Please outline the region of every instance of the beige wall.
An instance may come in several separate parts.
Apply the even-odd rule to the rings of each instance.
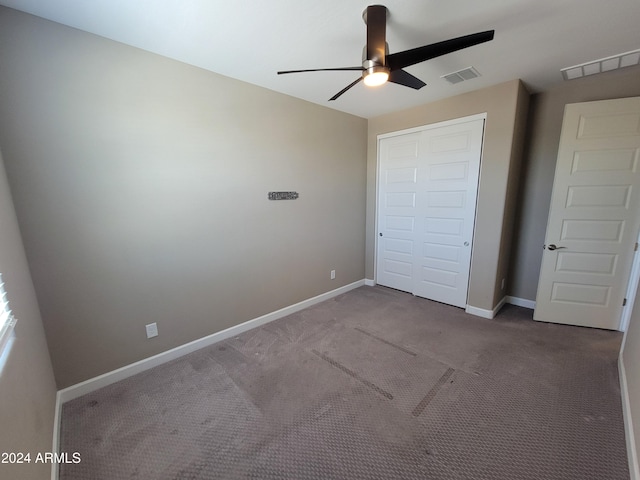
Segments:
[[[5,363],[0,362],[0,452],[30,452],[34,461],[38,452],[50,452],[52,447],[53,428],[56,388],[39,310],[25,255],[2,160],[0,153],[0,267],[12,311],[18,320],[15,330],[15,336]],[[0,464],[0,477],[30,480],[49,478],[51,465],[32,463],[20,465]]]
[[[501,246],[510,245],[512,219],[514,211],[511,204],[516,197],[517,190],[509,182],[517,168],[521,151],[517,143],[522,138],[523,124],[528,103],[528,93],[517,79],[496,86],[453,97],[418,107],[370,119],[368,128],[367,191],[366,278],[374,280],[376,179],[377,161],[377,135],[486,112],[487,116],[478,195],[478,206],[469,289],[468,305],[490,311],[506,293],[501,287],[502,278],[506,277],[509,257],[501,258]]]
[[[245,321],[364,278],[364,257],[366,150],[366,120],[256,87],[76,30],[7,9],[0,9],[0,141],[46,330],[59,389]],[[301,197],[294,201],[267,201],[268,191],[297,190]],[[159,337],[146,340],[144,324],[158,322]],[[337,279],[330,281],[329,270],[336,269]]]
[[[557,154],[565,104],[627,97],[640,95],[640,67],[630,67],[617,71],[562,83],[544,93],[533,95],[531,99],[526,153],[522,178],[521,196],[518,209],[518,221],[512,254],[509,295],[531,300],[535,300],[545,235]]]
[[[631,424],[634,434],[636,446],[636,461],[640,456],[640,298],[636,292],[636,297],[627,332],[626,332],[621,354],[621,359],[624,365],[624,371],[628,394],[629,406],[629,413],[632,421]],[[631,479],[636,480],[635,475]],[[634,468],[631,464],[629,468]]]
[[[500,247],[498,259],[498,271],[494,283],[494,296],[493,303],[495,307],[508,293],[509,277],[509,271],[512,259],[512,247],[516,224],[518,216],[517,214],[518,200],[520,192],[520,180],[522,173],[522,165],[525,153],[524,147],[527,129],[530,95],[522,83],[519,84],[516,114],[514,122],[514,140],[512,144],[511,159],[511,166],[508,176],[506,190],[505,210],[500,241]],[[504,278],[504,287],[501,285]]]

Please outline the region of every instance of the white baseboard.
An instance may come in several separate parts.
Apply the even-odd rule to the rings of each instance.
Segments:
[[[376,285],[375,280],[371,279],[365,279],[364,281],[364,285],[367,286],[374,286]]]
[[[60,392],[59,390],[56,394],[55,408],[54,415],[53,435],[52,444],[52,452],[59,453],[60,437],[60,424],[62,408],[62,404]],[[59,476],[59,466],[57,462],[52,462],[51,476],[51,480],[58,480]]]
[[[511,296],[507,296],[506,299],[506,303],[530,309],[535,309],[536,303],[535,301]]]
[[[465,309],[465,312],[470,314],[473,315],[489,319],[493,319],[493,312],[489,310],[479,308],[468,305],[467,305]]]
[[[624,425],[630,476],[630,480],[640,480],[640,464],[639,466],[631,413],[631,409],[624,365],[621,351],[618,362],[620,386],[621,386],[621,395],[623,411],[623,417]]]
[[[531,309],[535,309],[536,302],[531,300],[510,296],[505,296],[496,306],[493,310],[488,310],[468,305],[465,310],[467,313],[489,319],[494,318],[506,302],[507,303]]]
[[[316,304],[365,285],[365,280],[360,280],[331,291],[264,315],[180,346],[79,383],[58,391],[59,403],[61,404],[111,384],[170,361],[195,351],[275,320],[297,312]],[[58,429],[57,424],[53,429]]]
[[[493,319],[504,305],[506,302],[507,297],[503,297],[493,309],[494,310],[489,310],[476,307],[469,305],[466,306],[465,311],[467,313],[489,319]]]

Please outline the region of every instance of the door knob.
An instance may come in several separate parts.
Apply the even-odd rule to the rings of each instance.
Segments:
[[[551,244],[547,246],[547,249],[553,251],[559,249],[563,249],[567,247],[562,246],[556,246],[555,244]]]

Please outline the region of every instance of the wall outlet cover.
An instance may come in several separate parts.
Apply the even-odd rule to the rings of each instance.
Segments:
[[[151,338],[157,336],[158,336],[158,332],[157,323],[154,322],[145,326],[146,330],[147,338]]]

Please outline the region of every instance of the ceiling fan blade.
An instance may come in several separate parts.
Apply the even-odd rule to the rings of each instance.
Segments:
[[[492,40],[494,37],[494,30],[490,30],[460,37],[392,54],[386,56],[387,64],[392,71],[400,69],[431,59],[469,47]]]
[[[325,71],[360,71],[365,70],[360,65],[356,67],[342,67],[332,68],[312,69],[300,70],[278,71],[277,74],[279,75],[283,74],[300,73],[308,72]]]
[[[385,65],[386,41],[386,29],[387,7],[380,5],[368,6],[365,12],[365,20],[367,27],[367,40],[366,51],[367,59],[375,62],[379,65]]]
[[[354,86],[361,81],[362,81],[362,77],[359,77],[359,78],[350,84],[339,92],[329,99],[329,101],[333,101],[340,97],[343,94]]]
[[[390,72],[389,76],[388,81],[418,90],[426,85],[423,81],[407,72],[401,69]]]

